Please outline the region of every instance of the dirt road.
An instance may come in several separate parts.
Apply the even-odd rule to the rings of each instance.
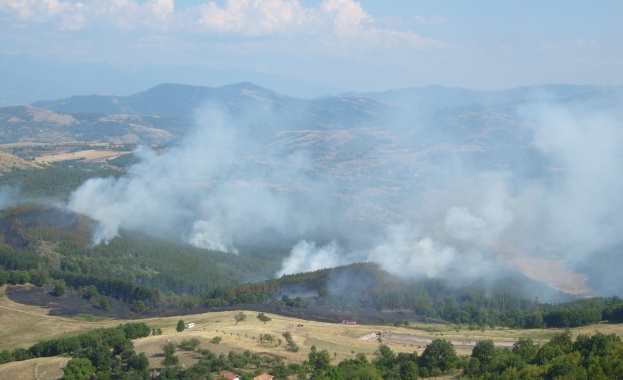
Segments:
[[[360,340],[367,341],[377,340],[380,338],[382,342],[387,343],[401,344],[418,347],[425,346],[431,343],[433,339],[428,337],[424,337],[405,334],[399,334],[387,332],[373,332],[359,338]],[[449,340],[453,345],[457,347],[470,348],[475,346],[478,341],[474,340]],[[494,345],[497,347],[512,347],[515,342],[501,341],[494,341]]]

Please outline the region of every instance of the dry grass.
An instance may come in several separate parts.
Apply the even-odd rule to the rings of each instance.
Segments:
[[[377,346],[378,342],[371,343],[358,340],[359,336],[370,331],[370,327],[351,326],[306,321],[268,314],[273,320],[265,324],[255,318],[257,312],[245,311],[248,316],[247,320],[236,325],[234,317],[239,311],[220,312],[208,313],[182,317],[187,322],[194,322],[197,327],[178,333],[174,329],[180,317],[150,319],[145,321],[151,326],[163,328],[163,336],[152,336],[135,341],[136,351],[144,351],[153,360],[155,354],[162,352],[162,346],[168,341],[179,343],[184,339],[198,338],[202,343],[200,348],[207,348],[214,352],[227,354],[231,350],[238,352],[248,350],[254,353],[267,353],[276,354],[283,357],[289,361],[302,361],[306,359],[310,348],[313,344],[319,349],[327,349],[333,357],[335,351],[338,361],[355,355],[350,351],[372,353]],[[302,348],[296,353],[289,352],[277,344],[278,339],[284,340],[281,334],[287,331],[291,333],[294,341]],[[275,343],[271,346],[259,341],[260,334],[272,334],[275,338]],[[217,345],[209,342],[216,336],[222,337],[222,342]],[[304,327],[295,327],[302,323]]]
[[[128,151],[98,150],[92,149],[90,150],[85,150],[73,152],[63,152],[51,155],[41,156],[35,159],[36,162],[44,163],[48,163],[71,160],[76,160],[78,159],[93,162],[102,162],[108,159],[112,159],[124,155],[132,153]]]
[[[478,330],[458,329],[452,325],[418,324],[407,328],[403,327],[362,325],[347,325],[300,320],[267,313],[273,320],[265,324],[256,318],[257,312],[244,311],[248,319],[236,325],[234,316],[241,311],[222,311],[175,317],[164,317],[141,319],[152,328],[162,328],[163,335],[146,337],[134,341],[136,352],[145,352],[154,368],[161,367],[162,347],[168,342],[178,343],[195,337],[201,341],[200,348],[206,348],[218,354],[226,354],[230,351],[241,352],[248,350],[254,353],[279,355],[289,362],[300,362],[306,359],[312,345],[321,350],[327,349],[334,364],[362,352],[372,356],[380,343],[375,339],[365,340],[360,337],[378,332],[409,335],[423,339],[435,339],[440,338],[457,341],[492,339],[497,342],[511,343],[520,338],[531,338],[541,343],[562,330],[528,330],[494,329]],[[0,299],[0,350],[29,346],[40,340],[90,330],[95,328],[115,326],[126,321],[118,320],[109,320],[89,322],[79,318],[66,318],[49,316],[45,308],[14,303],[2,295]],[[0,366],[0,378],[24,378],[51,379],[56,377],[67,359],[57,358],[46,358],[17,363],[11,363]],[[295,353],[287,351],[276,343],[270,346],[259,341],[260,334],[270,334],[286,343],[281,334],[288,330],[301,350]],[[604,324],[585,327],[572,330],[574,334],[593,334],[598,331],[608,334],[613,333],[623,337],[623,325],[608,325]],[[394,352],[422,352],[426,344],[387,343]],[[199,360],[193,353],[179,350],[177,354],[181,363],[189,367]],[[195,328],[178,333],[175,328],[179,319],[195,323]],[[470,355],[471,347],[457,345],[457,354]],[[210,342],[217,335],[223,340],[218,345]],[[1,287],[0,294],[4,294],[4,287]],[[38,372],[34,375],[33,368]],[[303,323],[303,327],[296,326]]]
[[[115,144],[107,143],[78,143],[74,142],[66,143],[29,143],[0,144],[0,172],[9,170],[15,167],[23,168],[36,167],[41,167],[42,164],[73,160],[83,160],[91,162],[101,162],[121,156],[132,153],[131,151],[122,151],[110,149]],[[35,157],[34,161],[27,161],[9,153],[7,153],[17,148],[26,149],[32,148],[32,154],[46,154]],[[75,150],[85,146],[83,145],[88,145],[91,149]],[[47,148],[44,151],[37,150],[43,147]]]
[[[9,153],[4,152],[0,152],[0,173],[6,172],[11,170],[15,168],[25,169],[30,168],[37,168],[40,166],[35,163],[24,160],[16,156]]]
[[[19,347],[27,347],[41,340],[87,331],[95,328],[117,326],[121,321],[106,320],[94,322],[90,322],[79,319],[75,319],[58,317],[48,315],[48,309],[34,306],[19,304],[12,301],[5,296],[6,285],[0,288],[0,327],[0,350],[9,349],[13,349]]]
[[[58,379],[63,376],[63,369],[70,358],[56,357],[52,357],[48,358],[40,358],[17,362],[8,363],[0,366],[0,379],[23,380],[30,380],[34,379],[39,380],[49,380]]]

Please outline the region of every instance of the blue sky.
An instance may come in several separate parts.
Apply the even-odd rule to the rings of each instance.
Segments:
[[[292,77],[353,91],[376,91],[434,84],[486,90],[550,83],[589,84],[623,84],[623,2],[616,0],[594,2],[569,0],[531,1],[466,1],[290,0],[239,0],[217,1],[185,0],[0,0],[0,53],[12,55],[23,54],[38,57],[53,57],[70,62],[99,62],[121,67],[154,65],[197,66],[212,69],[236,69]]]

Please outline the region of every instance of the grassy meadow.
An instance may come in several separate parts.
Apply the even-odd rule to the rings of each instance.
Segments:
[[[378,339],[373,339],[376,333],[408,335],[422,339],[433,339],[440,338],[461,342],[491,339],[501,344],[510,344],[520,338],[530,338],[542,343],[561,330],[551,329],[526,330],[502,328],[472,330],[454,325],[412,323],[409,327],[397,327],[386,325],[347,325],[303,320],[266,313],[272,320],[265,324],[256,318],[257,312],[243,311],[248,319],[237,324],[234,317],[241,310],[213,312],[175,317],[162,317],[140,319],[154,329],[161,329],[163,334],[134,340],[136,352],[145,352],[154,368],[160,367],[162,348],[166,342],[180,343],[195,337],[201,342],[200,348],[206,348],[218,354],[232,351],[242,352],[249,349],[252,353],[277,355],[289,362],[301,362],[306,359],[312,345],[328,351],[334,364],[363,352],[372,357],[379,344]],[[4,294],[6,288],[2,287],[0,291],[0,350],[28,347],[38,341],[66,335],[71,335],[97,328],[112,327],[128,321],[96,318],[85,315],[72,318],[50,316],[46,308],[21,304],[11,301]],[[0,365],[0,378],[25,379],[56,379],[62,377],[62,369],[68,358],[55,357],[34,359]],[[571,330],[576,334],[593,334],[598,331],[608,334],[613,333],[623,337],[623,325],[600,324]],[[426,343],[394,343],[389,340],[384,342],[395,352],[422,352]],[[297,353],[286,351],[283,343],[278,345],[278,338],[285,342],[281,334],[288,331],[300,348]],[[189,367],[199,360],[193,352],[179,349],[177,353],[181,363]],[[176,332],[176,325],[181,318],[186,323],[194,322],[196,327]],[[469,355],[472,347],[466,344],[456,346],[458,355]],[[275,338],[274,344],[259,341],[260,334],[272,334]],[[211,343],[216,336],[223,338],[219,344]]]

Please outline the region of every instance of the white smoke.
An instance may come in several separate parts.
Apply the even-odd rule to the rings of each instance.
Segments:
[[[19,189],[15,187],[11,186],[2,186],[0,189],[0,211],[5,209],[13,205],[18,202],[19,196]]]
[[[237,249],[233,245],[232,237],[227,230],[226,230],[220,225],[208,220],[198,220],[193,223],[191,232],[188,241],[191,245],[212,250],[237,253]]]
[[[610,109],[575,109],[570,106],[525,107],[522,111],[523,119],[531,128],[536,153],[551,161],[546,173],[528,177],[506,169],[494,172],[454,160],[444,171],[444,177],[430,183],[435,184],[404,203],[406,214],[414,215],[411,221],[385,228],[381,240],[365,249],[349,252],[353,261],[377,262],[383,269],[400,276],[411,278],[425,277],[429,278],[442,277],[463,281],[495,276],[506,268],[517,267],[530,277],[564,291],[587,292],[586,277],[573,271],[573,266],[589,259],[596,251],[615,246],[623,241],[623,179],[620,173],[623,162],[623,130],[619,116]],[[332,263],[323,259],[324,253],[311,251],[304,255],[294,248],[291,256],[300,260],[286,260],[289,273],[304,270],[307,261]],[[292,268],[299,261],[300,268]],[[540,264],[544,268],[531,268]]]
[[[425,186],[401,189],[398,185],[381,189],[384,177],[341,181],[320,170],[327,156],[314,156],[306,143],[284,152],[279,150],[285,134],[268,144],[258,136],[258,129],[267,127],[248,118],[232,118],[214,106],[198,116],[197,128],[178,145],[164,152],[154,152],[146,147],[136,152],[140,160],[124,177],[89,180],[71,195],[69,206],[72,210],[88,215],[100,224],[94,235],[94,243],[109,242],[125,228],[182,240],[199,247],[236,252],[236,245],[242,242],[258,242],[295,244],[276,276],[337,266],[353,262],[370,261],[395,274],[406,277],[452,277],[461,282],[492,275],[509,267],[525,268],[534,258],[550,263],[566,262],[570,265],[558,265],[557,278],[581,281],[570,268],[596,251],[620,243],[623,229],[623,176],[618,174],[623,163],[623,131],[620,112],[608,107],[597,109],[552,105],[545,107],[525,106],[516,127],[531,135],[533,157],[521,156],[502,170],[493,170],[461,159],[461,153],[446,161],[440,160],[435,170],[428,172]],[[521,172],[531,159],[548,165],[547,171]],[[258,110],[249,117],[266,114],[267,110]],[[389,130],[382,133],[394,133],[400,141],[400,131]],[[348,163],[359,166],[358,155]],[[332,241],[318,247],[314,241]]]
[[[541,204],[543,216],[548,221],[542,225],[548,244],[552,244],[565,251],[565,255],[576,258],[621,241],[621,233],[623,226],[623,176],[619,175],[623,161],[623,130],[620,117],[606,110],[576,110],[558,107],[537,110],[537,128],[535,132],[535,144],[541,150],[552,155],[557,165],[551,170],[558,170],[558,180],[542,191],[545,198]]]
[[[377,263],[386,271],[405,278],[436,278],[452,274],[454,280],[466,281],[490,274],[500,265],[499,257],[493,252],[494,247],[501,235],[512,223],[513,213],[502,205],[505,201],[503,187],[498,184],[494,185],[490,183],[491,188],[488,194],[483,194],[482,205],[479,216],[466,207],[447,207],[445,214],[427,224],[416,225],[408,223],[386,227],[377,244],[362,250],[350,251],[338,246],[333,242],[328,246],[316,249],[314,242],[298,242],[276,276],[338,266],[351,262],[363,261]],[[497,176],[487,173],[484,177],[498,180],[505,176]],[[493,189],[498,190],[502,194],[496,194]]]
[[[351,263],[353,259],[345,254],[344,250],[340,247],[336,241],[332,241],[328,244],[321,247],[317,247],[315,242],[311,242],[306,240],[301,240],[292,249],[290,255],[283,261],[281,270],[277,273],[277,277],[289,274],[293,274],[303,272],[310,272],[326,268],[331,268]]]
[[[210,106],[197,116],[197,128],[182,140],[180,144],[164,152],[155,152],[144,146],[136,152],[139,162],[131,167],[128,174],[118,178],[97,178],[89,180],[71,194],[68,207],[72,210],[89,216],[98,223],[93,239],[94,244],[107,243],[125,229],[141,231],[149,234],[181,240],[202,248],[236,252],[235,243],[260,238],[270,234],[294,241],[323,228],[330,228],[333,222],[329,212],[334,209],[330,200],[331,181],[316,181],[307,174],[307,162],[302,152],[286,157],[276,157],[265,151],[250,129],[255,126],[251,120],[234,120],[216,106]]]
[[[422,237],[410,230],[404,226],[390,228],[387,241],[376,247],[369,253],[368,260],[380,264],[383,269],[391,273],[410,278],[419,278],[423,277],[432,278],[440,276],[446,273],[449,266],[456,262],[459,254],[454,247],[441,244],[428,237]]]

